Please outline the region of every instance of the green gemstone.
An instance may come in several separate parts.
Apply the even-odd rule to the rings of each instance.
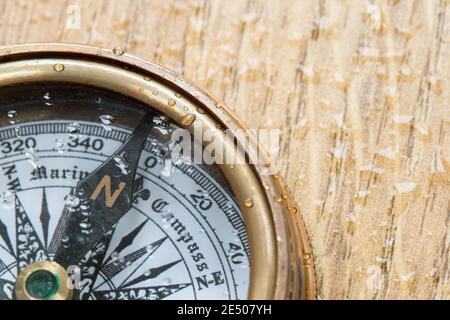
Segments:
[[[59,281],[57,276],[50,272],[46,270],[38,270],[29,276],[26,282],[26,289],[29,295],[37,299],[44,300],[48,300],[52,298],[55,293],[59,291]]]

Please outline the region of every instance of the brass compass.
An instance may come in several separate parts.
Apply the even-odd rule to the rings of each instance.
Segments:
[[[192,83],[160,65],[127,55],[122,48],[108,49],[66,44],[34,44],[0,48],[0,299],[54,300],[61,299],[300,299],[314,299],[316,294],[313,256],[301,215],[280,176],[270,170],[270,165],[257,142],[222,104]],[[263,163],[251,161],[255,152]]]

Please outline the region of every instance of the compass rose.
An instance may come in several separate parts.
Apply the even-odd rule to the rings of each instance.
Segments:
[[[183,266],[181,258],[162,264],[153,266],[147,262],[164,249],[164,245],[169,245],[170,240],[165,236],[130,251],[137,237],[151,227],[148,219],[142,222],[129,232],[121,234],[116,245],[111,246],[111,240],[116,233],[117,224],[112,227],[102,238],[91,251],[87,253],[76,267],[71,268],[73,272],[70,280],[73,284],[78,299],[111,299],[128,300],[132,299],[153,300],[163,299],[191,286],[192,282],[171,283],[169,279],[164,277],[166,272],[170,269]],[[9,210],[14,217],[14,230],[9,230],[4,220],[5,212],[0,216],[0,250],[5,250],[12,259],[8,262],[0,260],[0,300],[14,299],[14,288],[16,277],[26,266],[38,261],[52,260],[55,254],[55,250],[63,241],[61,228],[68,216],[68,210],[64,207],[51,237],[49,237],[53,218],[59,215],[50,213],[49,200],[53,188],[43,188],[41,194],[41,201],[40,212],[36,221],[32,220],[24,203],[29,201],[25,198],[29,192],[20,192],[13,194],[13,204]],[[146,191],[142,186],[135,191],[134,201],[136,204]],[[155,285],[148,285],[149,279]]]

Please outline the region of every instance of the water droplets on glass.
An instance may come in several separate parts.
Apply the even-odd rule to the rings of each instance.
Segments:
[[[14,129],[16,134],[16,137],[21,138],[22,136],[22,127],[18,125],[16,125]]]
[[[68,147],[66,139],[62,138],[60,138],[56,140],[55,143],[56,150],[61,154],[65,153],[68,149]]]
[[[171,177],[175,169],[175,167],[174,167],[171,159],[163,159],[161,162],[161,170],[160,172],[162,176],[167,177]]]
[[[15,120],[17,116],[17,111],[13,110],[9,110],[7,114],[9,119],[10,124],[16,124],[17,121]]]
[[[116,261],[114,260],[119,260],[120,256],[118,252],[113,252],[111,256],[111,260]]]
[[[77,208],[80,204],[80,200],[77,196],[70,194],[66,196],[64,200],[65,201],[65,205],[71,209]]]
[[[41,167],[39,163],[39,157],[34,149],[35,148],[29,148],[28,151],[25,152],[25,156],[30,164],[32,165],[34,169],[37,169]]]
[[[48,92],[46,93],[45,93],[43,97],[45,102],[43,103],[47,106],[53,106],[53,102],[51,102],[51,100],[52,98],[50,93]]]
[[[116,156],[115,155],[114,159],[116,167],[119,168],[122,175],[128,175],[129,173],[129,164],[126,158],[126,154],[124,153],[121,154]]]
[[[108,114],[104,114],[99,117],[99,118],[105,131],[111,132],[110,131],[112,130],[111,123],[113,122],[114,118],[114,117]]]
[[[10,209],[14,207],[14,193],[13,193],[9,191],[6,191],[1,194],[0,195],[0,200],[1,206],[5,209]]]
[[[90,235],[93,233],[92,224],[88,219],[89,218],[84,218],[79,224],[80,228],[80,232],[85,235]]]
[[[68,236],[63,236],[61,239],[61,243],[62,247],[67,249],[69,247],[69,243],[70,239]]]
[[[169,134],[169,121],[168,117],[167,117],[163,115],[159,116],[155,116],[153,119],[154,127],[160,134],[165,135],[165,136]]]
[[[75,122],[70,124],[69,124],[67,128],[69,135],[69,137],[74,138],[79,138],[81,131],[81,126],[79,123]]]

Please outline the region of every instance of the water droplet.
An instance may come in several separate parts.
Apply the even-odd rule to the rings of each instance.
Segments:
[[[114,119],[114,117],[108,114],[104,114],[99,117],[100,120],[104,129],[109,132],[112,130],[111,124]]]
[[[79,224],[81,228],[85,230],[89,230],[92,225],[91,223],[87,222],[82,222]]]
[[[115,252],[112,253],[111,258],[113,261],[116,260],[118,260],[120,257],[119,253],[115,251]]]
[[[395,187],[398,193],[408,193],[414,191],[416,187],[416,183],[414,182],[400,182],[395,184]]]
[[[8,209],[12,209],[10,208],[14,207],[14,193],[13,193],[9,191],[5,191],[7,192],[3,192],[0,196],[0,202],[3,208]]]
[[[25,156],[30,164],[32,165],[34,169],[38,169],[40,167],[39,160],[39,156],[38,156],[33,148],[29,148],[28,151],[25,152]]]
[[[81,129],[81,125],[75,122],[70,124],[69,124],[67,128],[68,132],[69,132],[69,136],[73,138],[76,138],[80,136]]]
[[[410,281],[414,278],[415,274],[415,272],[413,272],[406,274],[402,274],[400,275],[400,279],[405,282],[409,282]]]
[[[81,213],[83,217],[86,217],[87,218],[91,216],[92,215],[92,211],[88,210],[88,207],[86,206],[81,206],[80,204],[80,209],[82,209]]]
[[[196,116],[193,114],[188,114],[184,116],[183,116],[181,120],[181,124],[184,126],[188,126],[194,123]]]
[[[65,205],[71,208],[71,209],[74,208],[78,207],[80,204],[80,199],[74,195],[70,194],[66,196],[64,200],[65,201]]]
[[[162,135],[168,135],[169,133],[169,118],[163,115],[161,116],[155,116],[153,119],[153,123],[155,124],[154,128],[159,131]]]
[[[63,236],[61,239],[61,241],[62,247],[67,249],[69,247],[69,243],[70,239],[68,236]]]
[[[65,67],[63,64],[55,64],[53,67],[53,68],[56,72],[60,72],[64,71]]]
[[[355,194],[356,198],[365,198],[369,196],[369,191],[365,190],[359,190],[361,191],[357,191]]]
[[[17,116],[17,111],[13,110],[9,110],[11,111],[8,111],[8,116],[9,118],[13,118]]]
[[[168,106],[173,107],[176,105],[176,101],[174,99],[170,98],[167,102]]]
[[[123,155],[118,155],[114,157],[114,161],[115,161],[117,167],[121,170],[121,174],[126,175],[128,175],[128,164],[126,160],[125,160]]]
[[[68,149],[67,143],[65,139],[64,138],[60,138],[56,140],[55,143],[56,150],[61,154],[65,153]]]
[[[80,228],[80,233],[90,236],[93,232],[93,230],[91,228],[91,223],[86,220],[87,221],[84,221],[79,224]]]
[[[250,198],[246,199],[244,202],[244,206],[248,208],[254,207],[253,206],[254,204],[252,199]]]
[[[21,136],[22,134],[22,127],[20,126],[15,126],[15,132],[17,137],[19,138],[23,137]]]
[[[53,102],[50,101],[52,98],[50,94],[51,93],[46,92],[48,93],[45,93],[43,97],[45,101],[44,105],[45,104],[47,106],[53,106]]]
[[[12,119],[8,122],[10,122],[10,124],[15,124],[16,122],[17,121],[13,119],[15,119],[17,115],[17,111],[13,110],[9,110],[7,116],[8,114],[8,118]]]
[[[367,25],[374,31],[378,31],[381,29],[382,23],[382,16],[380,8],[376,5],[368,5],[366,9]]]
[[[120,56],[124,54],[125,53],[125,49],[121,47],[116,47],[113,49],[113,53],[117,56]]]
[[[175,166],[173,164],[171,159],[164,159],[161,163],[161,170],[160,172],[162,176],[167,177],[171,177],[172,174],[175,170]]]

